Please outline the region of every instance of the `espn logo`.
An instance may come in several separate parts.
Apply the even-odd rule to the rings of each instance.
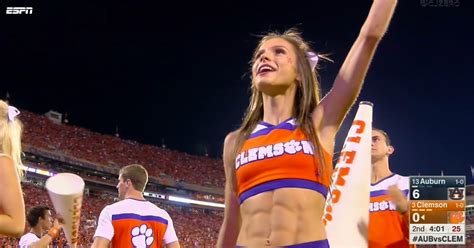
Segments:
[[[33,7],[7,7],[6,12],[6,14],[32,14],[33,12]]]

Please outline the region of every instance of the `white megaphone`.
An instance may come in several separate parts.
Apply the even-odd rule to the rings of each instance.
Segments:
[[[46,187],[55,210],[64,220],[63,227],[67,241],[73,247],[77,246],[79,235],[79,229],[81,210],[83,197],[83,193],[85,185],[84,181],[80,176],[70,173],[60,173],[49,178],[46,182]]]
[[[332,176],[332,181],[326,203],[325,214],[322,221],[326,224],[327,237],[331,247],[336,248],[359,248],[368,247],[368,225],[369,217],[371,166],[371,141],[373,110],[373,104],[369,102],[363,101],[359,105],[356,115],[347,136],[339,158]]]

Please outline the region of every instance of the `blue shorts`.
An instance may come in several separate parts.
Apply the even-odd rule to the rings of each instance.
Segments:
[[[327,239],[323,240],[321,240],[309,242],[298,244],[283,246],[283,248],[330,248],[329,243]],[[245,248],[245,246],[236,246],[236,248]]]

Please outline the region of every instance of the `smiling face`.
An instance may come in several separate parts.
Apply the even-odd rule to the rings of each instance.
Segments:
[[[262,42],[260,46],[257,50],[256,54],[253,60],[252,72],[253,84],[260,91],[272,95],[282,93],[290,87],[296,87],[297,82],[299,79],[297,69],[297,56],[291,43],[282,38],[272,38]]]

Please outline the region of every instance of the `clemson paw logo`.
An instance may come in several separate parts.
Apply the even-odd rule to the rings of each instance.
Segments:
[[[142,225],[138,227],[138,226],[133,228],[131,233],[132,237],[132,245],[136,248],[147,248],[151,246],[151,245],[154,241],[153,234],[153,230],[143,223]]]
[[[449,212],[449,223],[454,224],[460,224],[464,223],[464,212],[462,211],[458,211],[454,212]]]

